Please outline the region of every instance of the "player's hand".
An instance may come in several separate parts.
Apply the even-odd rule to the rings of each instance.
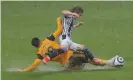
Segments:
[[[84,24],[84,22],[80,22],[76,24],[75,27],[78,27]]]
[[[21,69],[16,70],[19,72],[25,72]]]
[[[73,13],[71,14],[77,18],[79,18],[81,16],[76,13]]]
[[[83,25],[85,23],[83,22],[79,22],[79,25]]]

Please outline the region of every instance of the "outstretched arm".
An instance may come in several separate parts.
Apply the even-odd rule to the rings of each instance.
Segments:
[[[32,63],[34,64],[32,64],[28,67],[20,71],[23,72],[29,72],[35,69],[35,67],[36,69],[39,64],[40,64],[41,60],[42,59],[37,59]]]
[[[67,15],[71,15],[78,18],[80,16],[76,13],[72,13],[71,11],[67,10],[62,10],[62,14],[66,16]]]
[[[49,36],[46,38],[52,41],[56,41],[54,40],[61,34],[63,30],[62,26],[61,17],[58,17],[56,21],[57,21],[57,30]]]
[[[74,25],[74,27],[78,27],[84,24],[84,22],[78,22],[78,23]]]
[[[61,17],[58,17],[56,21],[57,21],[57,29],[53,34],[54,37],[56,38],[60,35],[63,30],[62,25]]]
[[[43,56],[39,54],[37,54],[38,58],[28,67],[20,71],[23,72],[29,72],[37,68],[43,58]]]

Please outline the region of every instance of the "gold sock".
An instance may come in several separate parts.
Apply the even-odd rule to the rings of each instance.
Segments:
[[[101,63],[108,64],[108,60],[105,60],[97,58],[100,60]]]
[[[96,58],[100,61],[99,62],[98,64],[92,61],[88,63],[90,63],[90,64],[104,66],[102,65],[107,65],[108,64],[108,60],[104,60],[99,58]]]

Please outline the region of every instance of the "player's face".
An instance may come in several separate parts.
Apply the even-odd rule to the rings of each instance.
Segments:
[[[82,13],[79,13],[80,18],[82,15]]]
[[[82,13],[76,13],[80,16],[78,16],[79,19],[82,15]]]

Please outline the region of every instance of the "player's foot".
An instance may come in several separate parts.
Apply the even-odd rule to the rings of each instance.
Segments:
[[[117,54],[116,56],[108,60],[108,64],[112,66],[114,66],[114,62],[115,60],[118,56]]]
[[[51,57],[47,56],[43,59],[43,63],[46,64],[50,61],[50,58]]]

